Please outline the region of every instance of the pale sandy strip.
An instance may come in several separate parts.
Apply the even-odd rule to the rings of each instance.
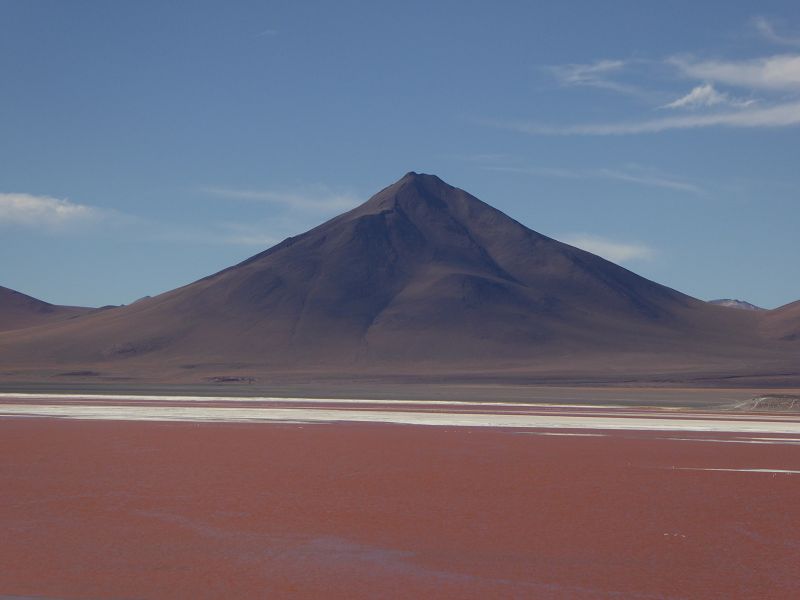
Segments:
[[[64,400],[85,400],[94,401],[105,400],[118,401],[179,402],[220,403],[232,402],[245,403],[312,404],[377,405],[389,408],[406,406],[475,407],[506,407],[536,409],[562,409],[547,413],[554,415],[576,416],[582,414],[593,417],[599,412],[608,409],[617,417],[635,417],[658,418],[659,413],[678,419],[694,419],[699,417],[704,420],[721,419],[727,421],[741,420],[746,421],[796,421],[799,417],[790,415],[758,415],[757,419],[750,415],[695,413],[681,410],[674,407],[655,407],[639,410],[620,405],[602,405],[533,403],[426,400],[394,400],[281,397],[180,396],[164,395],[105,394],[14,393],[0,393],[0,400],[18,400],[23,401],[31,399]]]
[[[688,438],[680,437],[659,437],[658,440],[685,441],[697,442],[718,443],[747,444],[800,445],[800,438],[754,438],[750,437],[742,438],[700,438],[692,437]]]
[[[675,467],[674,470],[697,471],[708,471],[731,472],[763,473],[784,474],[800,474],[800,470],[773,469],[759,468],[702,468],[680,467]]]
[[[607,434],[593,433],[585,433],[563,432],[519,432],[520,434],[531,435],[547,436],[582,437],[607,437]]]
[[[387,423],[436,426],[501,427],[527,428],[638,430],[739,432],[772,434],[789,434],[800,435],[800,423],[778,422],[707,420],[676,420],[660,418],[627,418],[516,414],[428,413],[397,411],[331,410],[311,408],[245,408],[217,407],[44,405],[0,404],[0,416],[29,416],[105,420],[250,422],[276,422],[287,421]]]
[[[800,445],[800,438],[753,438],[749,437],[731,438],[719,438],[677,437],[672,436],[668,437],[658,437],[653,439],[668,441],[682,441],[699,442],[722,443],[745,444],[757,444]],[[550,436],[565,436],[570,437],[574,436],[585,437],[608,437],[608,434],[590,433],[558,432],[557,433],[520,431],[519,434],[527,435]]]

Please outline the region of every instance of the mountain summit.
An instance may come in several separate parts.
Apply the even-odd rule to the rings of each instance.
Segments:
[[[747,310],[762,311],[764,309],[749,302],[737,299],[724,298],[726,299],[720,299],[710,300],[709,303],[736,309]]]
[[[666,361],[689,361],[690,354],[715,357],[730,354],[732,346],[752,346],[757,326],[754,315],[710,305],[653,282],[601,258],[535,232],[482,201],[432,175],[409,173],[359,206],[303,234],[288,239],[246,261],[184,287],[127,306],[91,314],[27,334],[0,335],[0,357],[23,363],[45,355],[50,362],[191,369],[244,369],[261,372],[320,371],[343,373],[537,369],[556,364],[567,369],[602,356],[604,365],[614,356],[657,356]]]

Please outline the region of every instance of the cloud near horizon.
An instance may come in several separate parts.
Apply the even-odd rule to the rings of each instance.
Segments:
[[[324,186],[308,186],[298,191],[277,191],[219,188],[203,188],[205,193],[222,198],[279,204],[287,209],[284,215],[274,216],[267,223],[263,221],[242,223],[235,222],[217,223],[212,226],[196,226],[184,221],[166,222],[48,196],[23,193],[0,193],[0,227],[19,227],[46,233],[105,233],[112,231],[118,236],[165,241],[177,243],[238,245],[266,248],[274,245],[295,231],[316,223],[315,219],[321,215],[334,214],[354,207],[362,201],[353,194],[334,192]]]
[[[638,243],[625,243],[589,234],[568,234],[560,238],[560,241],[600,256],[615,263],[651,259],[656,255],[654,249],[644,244]]]
[[[87,205],[76,203],[66,199],[59,199],[48,196],[23,193],[0,193],[0,225],[4,224],[17,225],[28,227],[55,230],[95,223],[102,220],[110,215],[108,211]]]

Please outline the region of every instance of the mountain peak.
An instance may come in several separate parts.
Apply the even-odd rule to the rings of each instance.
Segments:
[[[314,371],[346,366],[381,370],[424,369],[527,368],[553,356],[582,352],[604,357],[610,344],[621,352],[661,351],[674,347],[677,355],[706,339],[736,340],[731,323],[750,322],[741,311],[720,311],[641,277],[603,259],[537,233],[483,201],[433,175],[410,172],[360,206],[223,271],[154,298],[112,311],[99,311],[46,333],[39,328],[35,342],[22,346],[0,335],[0,357],[5,365],[12,354],[20,364],[39,364],[44,348],[63,363],[132,359],[159,368],[164,359],[195,365],[248,365],[257,370]]]
[[[712,304],[731,308],[754,311],[762,311],[764,309],[751,303],[738,299],[725,298],[725,299],[710,300],[709,303]]]
[[[419,173],[412,171],[407,173],[390,188],[397,187],[397,191],[403,190],[412,191],[421,197],[435,197],[438,199],[452,191],[456,191],[458,189],[448,184],[436,175],[432,174]]]
[[[489,211],[498,215],[502,213],[461,189],[449,184],[436,175],[410,171],[392,184],[380,191],[351,213],[352,217],[397,210],[403,211],[410,215],[414,214],[423,219],[428,218],[430,213],[459,215],[463,218],[469,215],[475,215]],[[503,215],[506,219],[511,220],[508,216]]]
[[[420,173],[413,171],[409,171],[398,181],[430,181],[443,182],[437,175],[432,174]]]

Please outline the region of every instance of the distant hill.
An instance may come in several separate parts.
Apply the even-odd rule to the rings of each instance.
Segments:
[[[52,323],[83,314],[91,310],[87,308],[54,305],[37,299],[14,290],[0,286],[0,331],[4,331],[20,329]]]
[[[718,299],[709,301],[708,303],[728,307],[746,310],[759,311],[765,310],[765,309],[745,301],[736,299]]]
[[[0,361],[25,368],[86,369],[165,379],[192,379],[237,375],[272,378],[294,373],[322,373],[341,378],[442,376],[459,378],[498,374],[559,380],[620,380],[641,378],[725,376],[755,369],[767,373],[784,356],[761,331],[760,311],[735,311],[696,299],[646,279],[604,259],[535,232],[473,196],[433,176],[411,172],[354,209],[229,268],[174,291],[43,328],[0,334]]]

